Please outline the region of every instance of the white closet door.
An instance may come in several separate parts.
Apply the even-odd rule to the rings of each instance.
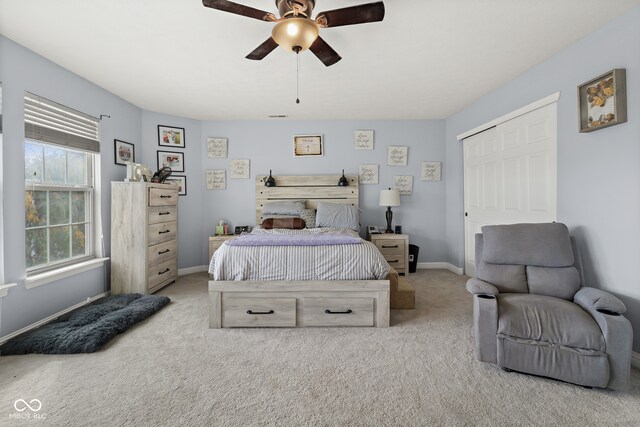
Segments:
[[[475,277],[475,234],[480,232],[482,225],[519,223],[526,222],[550,222],[556,220],[557,202],[557,105],[554,103],[530,112],[463,140],[465,228],[465,274]]]

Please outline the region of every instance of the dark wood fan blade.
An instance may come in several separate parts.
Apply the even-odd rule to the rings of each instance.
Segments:
[[[267,21],[272,21],[276,19],[272,13],[267,12],[225,0],[203,0],[202,2],[205,7],[213,8],[219,10],[252,18]]]
[[[245,57],[248,59],[255,60],[261,60],[279,46],[271,36],[269,39],[268,39],[249,54]]]
[[[319,13],[316,18],[318,25],[325,27],[334,27],[372,22],[382,21],[385,14],[385,8],[383,2],[379,2],[371,3],[323,12]]]
[[[319,36],[309,48],[310,51],[313,52],[316,57],[328,67],[336,63],[342,59],[339,54],[320,37]]]

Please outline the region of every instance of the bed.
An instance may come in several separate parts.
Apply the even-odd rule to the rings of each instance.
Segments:
[[[265,230],[257,226],[253,233],[227,241],[213,256],[209,269],[213,279],[209,283],[210,311],[210,327],[299,327],[322,326],[356,326],[389,327],[390,281],[388,277],[392,270],[374,245],[359,238],[356,232],[343,229],[316,228],[308,230]],[[263,209],[268,202],[305,199],[307,208],[315,209],[322,202],[345,204],[358,208],[358,176],[348,176],[349,186],[337,186],[339,175],[275,176],[277,187],[265,187],[263,177],[256,178],[256,221],[259,225],[264,218]]]

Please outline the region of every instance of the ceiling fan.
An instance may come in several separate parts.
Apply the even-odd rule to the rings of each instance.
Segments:
[[[274,0],[279,12],[280,18],[269,12],[262,11],[251,7],[224,0],[203,0],[203,6],[264,21],[276,23],[272,31],[272,36],[245,57],[254,60],[261,60],[274,50],[278,45],[289,51],[297,53],[308,49],[327,66],[331,66],[342,59],[339,54],[324,41],[319,35],[319,28],[326,28],[382,21],[385,14],[385,9],[382,1],[327,11],[318,13],[315,19],[310,19],[316,0]]]

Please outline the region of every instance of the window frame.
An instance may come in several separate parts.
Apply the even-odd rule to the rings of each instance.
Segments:
[[[25,222],[25,244],[27,230],[40,229],[49,229],[62,226],[85,225],[85,254],[74,256],[57,261],[49,261],[50,255],[49,238],[47,238],[47,263],[25,268],[27,277],[33,276],[82,263],[96,258],[95,235],[95,208],[96,204],[95,177],[95,164],[97,157],[95,153],[35,140],[25,138],[24,143],[64,150],[66,152],[78,152],[86,155],[86,185],[51,183],[52,184],[29,181],[25,175],[25,198],[28,191],[40,191],[47,192],[47,225],[42,226],[28,227]],[[48,225],[50,212],[49,202],[49,192],[82,192],[86,193],[85,222],[72,222],[72,211],[69,210],[69,223]],[[43,149],[43,174],[45,170],[46,157]],[[65,181],[68,174],[68,165],[65,165]],[[72,252],[72,247],[70,247],[70,255]],[[72,239],[69,244],[72,245]]]

